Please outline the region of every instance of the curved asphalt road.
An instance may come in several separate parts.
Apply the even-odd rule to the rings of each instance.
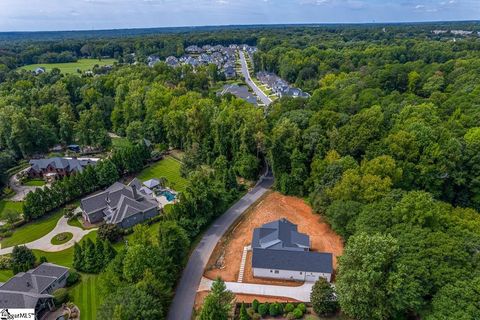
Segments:
[[[269,190],[273,183],[273,176],[261,177],[258,184],[214,222],[212,226],[206,231],[201,240],[197,245],[191,255],[178,285],[176,289],[175,296],[169,310],[168,320],[191,320],[196,293],[203,275],[204,270],[213,251],[217,243],[223,235],[234,222],[256,201]]]
[[[247,63],[245,59],[245,55],[243,51],[239,50],[242,72],[244,76],[246,82],[249,87],[253,90],[256,95],[262,102],[265,106],[271,105],[272,101],[256,84],[255,84],[251,78],[250,73],[248,69]]]

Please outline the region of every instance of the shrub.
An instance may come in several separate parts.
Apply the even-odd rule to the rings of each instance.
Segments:
[[[39,263],[41,264],[49,261],[47,259],[45,256],[41,256],[39,259]]]
[[[277,303],[273,303],[269,306],[268,310],[268,314],[269,314],[273,317],[279,316],[278,315],[278,310]]]
[[[66,288],[60,288],[56,290],[55,290],[53,294],[54,298],[54,302],[57,307],[61,306],[64,303],[69,300],[69,296],[68,292]]]
[[[12,230],[5,230],[7,231],[0,232],[0,237],[3,238],[7,238],[12,236],[13,232]]]
[[[12,260],[10,256],[8,255],[1,255],[0,258],[0,269],[2,270],[9,269],[11,268],[11,264]]]
[[[252,307],[255,312],[259,311],[258,310],[259,302],[257,299],[254,299],[252,303]]]
[[[77,283],[80,279],[80,277],[81,277],[79,273],[74,271],[71,271],[68,276],[66,282],[66,286],[69,287]]]
[[[293,313],[294,312],[289,312],[286,317],[288,319],[286,320],[291,320],[295,319],[295,317]]]
[[[33,251],[25,246],[15,246],[13,249],[11,257],[12,257],[12,269],[15,274],[21,272],[25,272],[34,267],[36,259],[33,253]]]
[[[295,319],[299,319],[303,317],[303,313],[302,310],[297,307],[297,309],[296,307],[293,311],[293,314],[295,318]]]
[[[306,305],[303,303],[301,303],[297,305],[297,308],[301,310],[303,314],[304,313],[306,312]]]
[[[113,243],[117,242],[120,238],[122,236],[122,232],[118,226],[114,224],[104,224],[99,227],[98,233],[98,237],[103,240],[107,240]]]
[[[268,308],[266,304],[260,304],[258,307],[258,312],[262,317],[266,316],[268,312]]]
[[[250,308],[247,308],[247,313],[250,317],[251,319],[255,313],[255,311],[252,307],[248,307]]]
[[[295,308],[293,304],[291,303],[287,303],[284,309],[285,312],[288,313],[292,312]]]

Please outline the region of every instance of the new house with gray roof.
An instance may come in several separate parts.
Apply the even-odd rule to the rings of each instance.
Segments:
[[[67,278],[69,273],[69,269],[52,263],[43,263],[36,268],[25,272],[18,273],[6,282],[0,285],[0,308],[28,308],[35,309],[36,319],[42,319],[42,317],[54,308],[53,292],[60,288],[65,287]]]
[[[104,221],[110,224],[115,224],[122,228],[128,228],[153,217],[159,214],[159,205],[156,199],[142,188],[142,184],[139,180],[135,178],[127,185],[117,182],[104,191],[85,198],[81,200],[81,206],[83,218],[91,224],[95,224]]]
[[[252,244],[253,255],[252,260],[253,275],[256,277],[303,281],[315,281],[322,277],[331,282],[333,270],[333,257],[332,253],[310,252],[311,243],[308,235],[298,232],[297,226],[285,218],[262,225],[260,228],[256,228],[253,233]]]

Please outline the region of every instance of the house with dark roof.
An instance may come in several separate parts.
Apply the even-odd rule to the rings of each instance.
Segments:
[[[157,201],[153,196],[151,192],[144,188],[139,180],[135,178],[127,185],[117,182],[104,191],[82,199],[80,206],[82,210],[82,215],[85,221],[94,224],[104,221],[110,224],[115,224],[122,228],[128,228],[153,217],[159,214],[159,205]]]
[[[50,311],[54,309],[53,292],[60,288],[65,287],[67,278],[69,273],[69,269],[52,263],[43,263],[36,268],[25,272],[18,273],[6,282],[0,285],[0,308],[27,308],[35,310],[36,319],[40,319]]]
[[[55,158],[39,159],[29,160],[30,167],[27,172],[28,176],[31,178],[40,178],[46,175],[64,177],[78,172],[82,172],[86,166],[91,165],[95,165],[98,159],[88,158],[71,158],[53,157]]]
[[[286,219],[281,219],[263,225],[259,228],[256,228],[253,233],[252,244],[253,255],[252,256],[252,267],[254,277],[270,278],[313,282],[321,278],[331,281],[333,270],[333,256],[331,253],[315,252],[310,251],[311,242],[308,235],[298,232],[297,226]]]

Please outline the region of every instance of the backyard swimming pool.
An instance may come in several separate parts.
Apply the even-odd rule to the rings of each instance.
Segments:
[[[170,202],[175,200],[176,198],[176,194],[175,194],[168,190],[164,190],[166,191],[162,191],[158,194],[161,196],[165,196],[166,199]]]

